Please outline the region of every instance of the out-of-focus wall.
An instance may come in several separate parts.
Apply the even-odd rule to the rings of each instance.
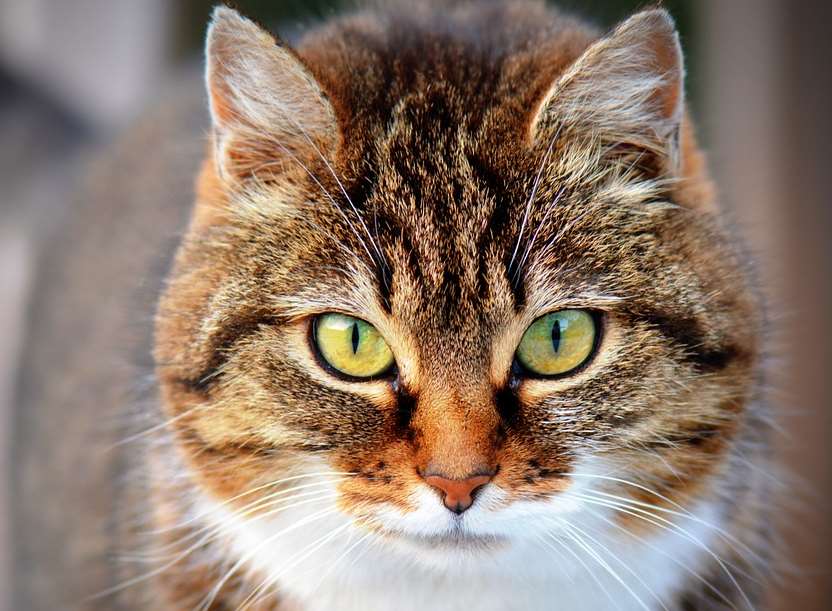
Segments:
[[[701,112],[711,151],[711,165],[717,177],[724,204],[731,210],[757,254],[760,277],[770,297],[769,327],[771,356],[767,373],[771,399],[777,404],[779,431],[775,438],[776,451],[785,471],[769,474],[785,488],[784,498],[773,499],[773,514],[779,521],[786,549],[779,559],[785,566],[781,582],[773,585],[773,608],[781,611],[832,609],[830,502],[832,495],[832,452],[829,441],[832,431],[832,324],[829,317],[832,307],[832,173],[830,169],[832,126],[829,111],[832,94],[832,41],[828,29],[832,21],[832,5],[826,2],[789,2],[785,0],[709,0],[703,4],[702,51],[705,101]]]
[[[145,0],[138,2],[127,0],[74,0],[68,3],[57,0],[0,0],[0,62],[8,70],[66,106],[69,111],[96,125],[116,127],[144,108],[148,100],[155,97],[161,74],[170,58],[173,23],[171,17],[173,4],[164,0]]]
[[[12,534],[7,523],[7,476],[15,465],[9,464],[6,440],[12,424],[12,397],[16,371],[16,356],[22,343],[28,293],[41,240],[56,230],[85,161],[96,143],[116,133],[158,96],[165,72],[169,69],[175,22],[171,17],[174,4],[161,0],[72,0],[0,0],[0,213],[0,333],[3,349],[0,353],[0,611],[9,607],[9,567],[15,560],[10,552]]]

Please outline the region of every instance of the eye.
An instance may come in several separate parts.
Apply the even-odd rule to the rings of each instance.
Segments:
[[[567,373],[575,369],[587,361],[594,351],[597,333],[595,317],[585,310],[572,309],[554,312],[543,316],[534,321],[525,332],[516,351],[517,360],[528,372],[540,376],[555,376]]]
[[[386,373],[394,365],[394,358],[391,350],[376,328],[370,324],[358,318],[336,313],[328,313],[315,318],[313,325],[313,338],[319,354],[326,363],[339,372],[351,377],[364,379],[376,377]]]

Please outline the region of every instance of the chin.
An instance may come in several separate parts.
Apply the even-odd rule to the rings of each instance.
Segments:
[[[382,535],[385,543],[389,545],[392,554],[405,557],[426,568],[445,571],[469,568],[476,563],[496,560],[512,546],[512,541],[505,537],[477,535],[461,531],[451,534],[431,536],[396,533]]]
[[[376,513],[373,530],[380,544],[388,549],[390,554],[425,568],[464,573],[481,569],[483,565],[499,565],[524,548],[532,546],[544,532],[552,532],[552,515],[569,511],[565,504],[552,499],[542,501],[506,503],[506,494],[496,487],[491,487],[479,497],[473,507],[460,515],[450,512],[437,502],[436,496],[429,491],[417,490],[412,495],[411,500],[416,509],[406,513],[390,507]]]

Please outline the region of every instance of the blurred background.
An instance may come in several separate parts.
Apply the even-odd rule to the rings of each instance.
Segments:
[[[769,382],[781,412],[777,449],[789,471],[787,509],[776,511],[784,525],[792,570],[774,588],[774,609],[832,610],[830,533],[832,398],[832,282],[832,168],[830,102],[832,87],[832,3],[817,1],[757,0],[676,0],[664,2],[678,21],[687,55],[689,100],[725,204],[756,254],[772,310],[771,324],[777,338]],[[39,255],[71,213],[70,200],[89,162],[152,107],[164,106],[167,92],[183,75],[199,70],[202,38],[212,2],[200,0],[0,0],[0,346],[0,556],[0,609],[10,608],[16,540],[7,518],[16,464],[12,450],[16,421],[14,386],[19,377],[18,356],[26,341],[27,315],[32,309],[31,290],[40,273]],[[340,10],[335,0],[237,0],[233,5],[289,38],[300,29]],[[645,4],[642,0],[569,0],[558,3],[607,27]]]

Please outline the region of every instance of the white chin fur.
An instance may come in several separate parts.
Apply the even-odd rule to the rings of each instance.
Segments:
[[[385,529],[402,536],[369,533],[336,508],[334,483],[325,486],[330,493],[325,500],[303,503],[266,518],[246,519],[205,498],[200,510],[225,533],[233,556],[222,560],[228,569],[235,564],[251,572],[254,585],[266,578],[295,609],[306,611],[379,611],[456,610],[471,606],[479,611],[538,610],[588,611],[614,609],[625,611],[662,609],[683,584],[695,579],[719,535],[711,525],[719,526],[716,508],[706,502],[690,510],[692,517],[666,516],[676,530],[652,529],[649,535],[628,536],[608,521],[612,512],[602,507],[588,505],[565,492],[545,502],[503,503],[504,493],[493,485],[482,490],[473,507],[458,517],[445,509],[434,492],[425,487],[414,494],[416,510],[404,515],[391,507],[376,514]],[[576,477],[571,493],[598,489],[597,479]],[[602,473],[597,464],[584,463],[575,472]]]

